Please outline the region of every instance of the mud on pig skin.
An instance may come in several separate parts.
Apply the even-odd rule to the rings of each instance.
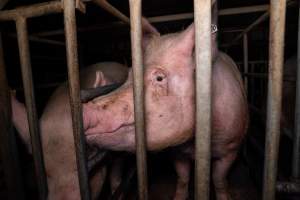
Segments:
[[[48,187],[48,199],[55,200],[66,200],[68,199],[73,200],[80,199],[77,169],[75,152],[70,108],[68,90],[67,84],[65,83],[56,89],[48,102],[40,120],[41,136],[45,166],[46,168]],[[128,68],[120,64],[111,62],[104,62],[95,64],[84,69],[80,73],[80,84],[83,89],[101,86],[117,82],[122,83],[126,80],[128,73]],[[12,96],[12,110],[13,122],[30,152],[31,149],[30,136],[28,126],[26,109],[22,103],[18,102],[14,96]],[[106,174],[106,165],[97,170],[90,179],[92,197],[94,200],[101,190]],[[91,154],[87,156],[92,156]]]

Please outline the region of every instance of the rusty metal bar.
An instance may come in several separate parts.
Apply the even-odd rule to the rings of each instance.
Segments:
[[[125,23],[128,24],[130,24],[130,19],[125,15],[117,9],[107,2],[107,0],[93,0],[94,4],[95,3],[110,13],[114,16],[115,16]]]
[[[31,136],[32,152],[34,160],[35,170],[38,184],[39,194],[40,199],[42,200],[47,198],[47,182],[44,165],[43,158],[41,141],[40,140],[39,127],[36,109],[35,102],[35,97],[33,87],[33,83],[31,67],[30,54],[27,27],[26,19],[21,17],[16,21],[16,25],[18,38],[19,51],[23,82],[24,90],[28,119],[30,134]]]
[[[144,90],[143,65],[142,42],[142,29],[141,0],[129,0],[130,8],[131,35],[132,57],[133,76],[134,88],[134,102],[135,124],[136,151],[137,163],[138,186],[139,200],[148,200],[147,172],[147,160],[145,134],[145,118],[144,114],[145,109],[144,102]]]
[[[16,8],[17,9],[2,11],[0,13],[0,21],[15,20],[16,20],[21,17],[26,18],[42,16],[47,14],[56,13],[62,12],[63,10],[62,6],[61,1],[53,1],[49,2],[41,3],[29,6]]]
[[[248,67],[249,69],[248,65],[249,61],[248,56],[248,37],[246,33],[243,37],[243,48],[244,58],[243,56],[244,60],[244,73],[248,73]],[[247,95],[248,93],[248,79],[247,75],[244,79],[245,89]]]
[[[196,63],[196,139],[195,166],[195,200],[209,200],[210,170],[210,163],[211,153],[210,149],[211,139],[211,72],[212,65],[211,44],[211,0],[194,0],[195,36],[196,45],[195,49]]]
[[[298,30],[298,44],[297,63],[297,75],[296,90],[296,94],[295,117],[295,130],[294,137],[293,142],[294,140],[293,149],[293,154],[292,173],[292,178],[295,179],[300,179],[300,4],[299,6],[299,11]]]
[[[280,133],[280,119],[281,113],[282,91],[283,67],[284,41],[285,23],[286,5],[286,0],[271,0],[270,15],[270,35],[269,58],[269,75],[268,90],[267,113],[266,135],[265,152],[264,173],[264,177],[263,200],[274,200],[275,198],[276,187],[277,169],[277,164],[279,147]]]
[[[72,121],[74,140],[76,152],[77,165],[79,182],[80,186],[81,200],[90,200],[90,194],[88,180],[88,175],[86,163],[87,160],[86,155],[85,140],[83,132],[82,111],[80,96],[79,74],[78,55],[76,26],[75,5],[75,0],[63,0],[64,14],[65,33],[66,43],[67,61],[68,67],[69,89],[71,110],[72,116]]]
[[[7,83],[5,66],[4,59],[1,33],[0,35],[0,92],[1,90],[0,97],[0,144],[1,152],[3,163],[2,161],[3,167],[5,180],[8,190],[11,199],[16,200],[20,200],[24,199],[23,181],[22,179],[18,153],[16,143],[16,138],[15,133],[12,126],[11,115],[10,90]]]

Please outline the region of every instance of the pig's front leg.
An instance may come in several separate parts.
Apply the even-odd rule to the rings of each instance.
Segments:
[[[177,158],[174,160],[175,170],[177,174],[177,181],[176,190],[174,198],[174,200],[184,200],[188,199],[189,194],[188,190],[190,175],[190,169],[191,161],[189,158],[185,157],[180,157],[182,158]]]
[[[212,173],[214,186],[215,188],[216,199],[219,200],[228,200],[232,199],[230,196],[227,179],[226,178],[227,175],[229,170],[237,155],[236,152],[231,152],[233,153],[230,153],[225,156],[215,160],[212,162],[213,166],[213,171]]]

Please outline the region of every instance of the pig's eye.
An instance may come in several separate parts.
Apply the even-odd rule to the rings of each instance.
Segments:
[[[163,79],[163,77],[161,76],[157,76],[156,79],[157,81],[161,82]]]

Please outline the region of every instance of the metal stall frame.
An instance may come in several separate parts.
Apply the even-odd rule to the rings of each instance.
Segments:
[[[211,85],[212,65],[211,42],[211,6],[212,0],[194,0],[195,41],[196,75],[196,119],[195,150],[195,199],[210,200],[209,190],[210,180],[210,170],[211,148],[211,118],[212,114],[211,109],[211,98],[212,90]]]
[[[63,2],[57,1],[47,2],[0,12],[0,21],[16,21],[19,48],[23,82],[24,86],[25,98],[28,117],[29,127],[31,136],[32,150],[36,175],[38,183],[39,195],[39,199],[47,199],[47,183],[40,138],[38,121],[36,112],[35,99],[32,76],[30,56],[29,41],[26,22],[27,18],[43,16],[48,14],[64,12],[65,25],[66,33],[67,55],[69,79],[70,83],[69,88],[71,96],[70,100],[71,104],[74,139],[76,150],[77,163],[79,174],[80,191],[82,199],[86,200],[90,199],[88,187],[88,181],[87,170],[85,164],[86,159],[85,154],[84,142],[82,132],[82,118],[80,98],[79,83],[77,49],[76,24],[75,11],[75,0],[63,0]],[[82,9],[82,4],[77,3],[81,11]]]
[[[129,0],[130,10],[131,35],[132,53],[132,58],[134,94],[134,105],[135,127],[136,155],[137,163],[138,187],[138,193],[139,199],[148,200],[147,174],[147,167],[145,131],[146,124],[145,123],[144,86],[144,78],[142,46],[142,12],[141,8],[142,2],[141,0]]]
[[[297,63],[297,74],[296,89],[296,93],[295,118],[295,130],[294,135],[293,154],[292,173],[292,178],[296,180],[300,181],[300,5],[299,3],[299,8],[298,27],[298,44]]]
[[[267,117],[266,130],[265,153],[264,172],[263,195],[263,200],[271,200],[275,199],[276,188],[277,168],[278,153],[279,149],[280,131],[281,104],[282,100],[282,88],[283,70],[284,44],[285,24],[286,4],[286,0],[271,0],[270,15],[270,23],[269,66],[268,98],[267,99]]]

